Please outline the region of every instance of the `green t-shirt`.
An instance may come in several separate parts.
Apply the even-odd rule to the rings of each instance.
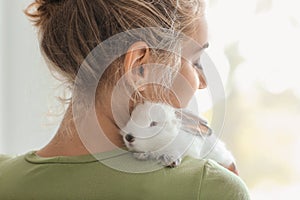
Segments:
[[[211,160],[198,160],[188,156],[184,158],[181,164],[175,168],[162,168],[157,162],[151,161],[141,161],[133,158],[130,152],[118,148],[112,151],[104,152],[92,155],[72,156],[59,156],[46,158],[37,156],[34,150],[23,155],[15,156],[10,156],[0,155],[0,200],[7,200],[103,200],[118,200],[122,199],[135,200],[200,200],[239,200],[250,199],[248,191],[243,181],[236,175]]]

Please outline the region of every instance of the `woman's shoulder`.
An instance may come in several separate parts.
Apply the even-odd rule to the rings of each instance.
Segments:
[[[8,155],[0,154],[0,162],[7,159],[8,158],[10,157]]]
[[[20,167],[24,166],[24,154],[20,155],[16,154],[0,154],[0,172],[5,172],[5,173],[14,169],[20,169]],[[3,174],[4,173],[0,174],[3,175]],[[1,178],[3,178],[2,176]]]
[[[94,185],[101,185],[96,196],[115,193],[115,187],[119,188],[126,187],[129,189],[120,193],[120,197],[125,195],[134,196],[136,191],[142,191],[150,197],[154,196],[158,199],[171,199],[187,199],[192,199],[196,197],[202,199],[232,199],[249,199],[247,188],[241,179],[231,172],[211,160],[199,160],[188,156],[184,158],[182,164],[175,168],[165,168],[147,173],[139,173],[135,174],[118,171],[107,166],[113,164],[127,165],[130,167],[136,166],[140,162],[141,167],[142,161],[136,161],[126,154],[120,157],[103,158],[106,163],[101,164],[92,160],[92,157],[87,157],[65,158],[61,157],[39,160],[38,157],[32,157],[35,153],[29,153],[25,155],[17,156],[0,155],[0,173],[0,178],[7,183],[5,192],[9,194],[15,193],[16,190],[14,182],[22,180],[23,186],[18,189],[21,196],[24,189],[37,188],[41,191],[41,195],[50,194],[46,186],[55,185],[59,188],[58,182],[62,186],[73,185],[69,183],[79,183],[83,180],[89,180],[90,185],[84,188],[80,185],[76,186],[74,185],[68,189],[76,196],[79,187],[83,190],[87,190]]]
[[[232,172],[217,163],[213,160],[208,159],[204,159],[200,163],[203,167],[200,187],[199,190],[199,195],[200,199],[211,199],[236,200],[234,199],[242,200],[246,200],[250,199],[249,192],[246,185],[242,179],[238,176]],[[196,158],[192,161],[197,163]]]
[[[246,185],[241,178],[232,172],[217,163],[213,160],[207,159],[196,159],[188,156],[183,159],[183,161],[176,171],[174,169],[174,174],[181,180],[191,187],[194,187],[191,185],[197,185],[197,189],[198,194],[196,196],[200,199],[205,199],[240,200],[246,200],[250,199],[249,192]]]
[[[10,155],[0,154],[0,165],[7,161],[8,161],[14,158],[15,156]]]

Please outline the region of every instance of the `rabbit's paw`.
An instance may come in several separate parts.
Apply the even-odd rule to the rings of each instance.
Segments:
[[[136,159],[141,160],[146,160],[150,159],[150,153],[146,152],[141,152],[143,153],[137,152],[139,153],[135,152],[137,153],[133,153],[133,155]]]
[[[179,158],[177,159],[172,156],[165,154],[161,155],[158,158],[158,159],[162,165],[166,166],[167,167],[173,168],[179,165],[180,165],[181,161],[181,158]]]

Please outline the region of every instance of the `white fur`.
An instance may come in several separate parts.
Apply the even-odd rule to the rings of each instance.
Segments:
[[[154,103],[146,101],[142,104],[137,105],[131,115],[131,119],[121,131],[125,144],[130,151],[135,152],[134,155],[136,158],[144,160],[153,158],[158,159],[166,166],[175,166],[180,164],[182,158],[187,155],[198,159],[208,158],[212,159],[224,166],[227,167],[235,163],[234,156],[226,149],[225,144],[221,141],[213,134],[207,136],[192,134],[185,128],[183,128],[183,123],[175,114],[176,109],[166,104],[158,103]],[[134,137],[134,141],[130,144],[125,138],[126,134],[130,134]],[[154,127],[149,125],[154,121],[158,123]]]

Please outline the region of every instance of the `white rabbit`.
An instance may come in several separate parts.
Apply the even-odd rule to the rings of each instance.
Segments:
[[[137,105],[131,114],[131,118],[127,123],[125,127],[121,129],[120,133],[122,134],[124,142],[129,151],[135,152],[132,154],[138,159],[158,159],[164,166],[174,167],[180,164],[182,158],[187,155],[198,159],[207,158],[215,160],[220,164],[229,169],[237,174],[235,162],[234,158],[231,153],[227,150],[224,143],[218,139],[212,132],[205,121],[198,117],[188,112],[173,108],[169,104],[146,102]]]

